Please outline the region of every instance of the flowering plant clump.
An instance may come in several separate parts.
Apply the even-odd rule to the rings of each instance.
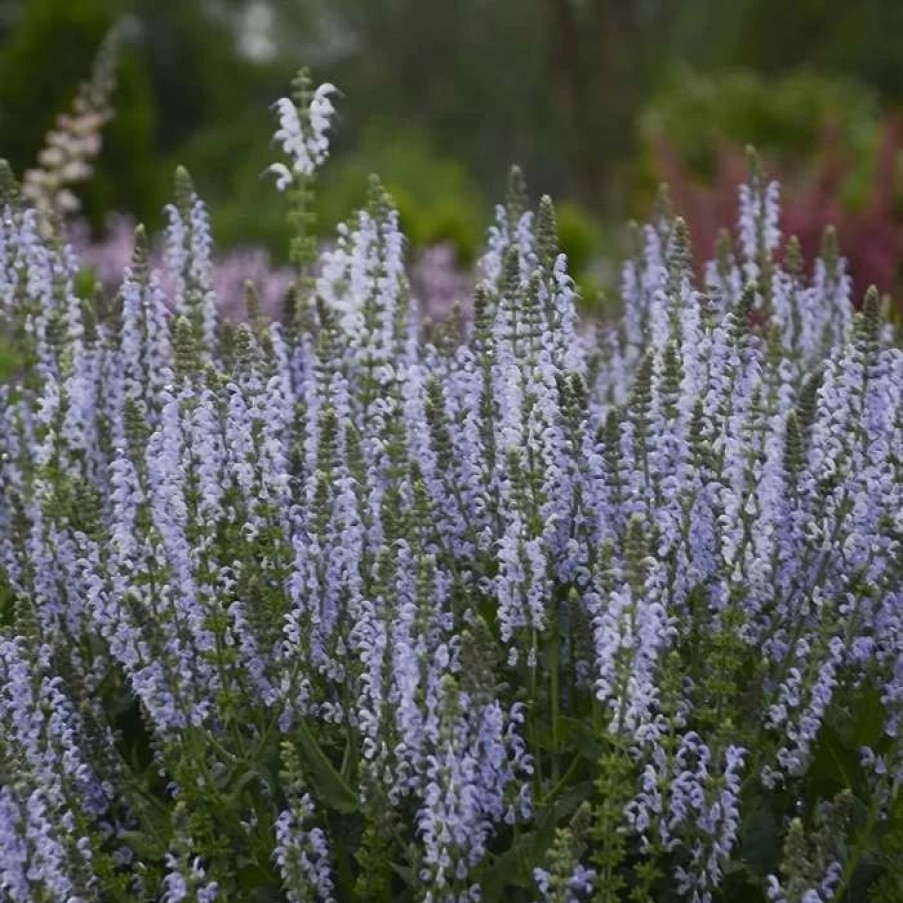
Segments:
[[[275,318],[283,310],[286,294],[297,277],[292,267],[277,264],[265,249],[248,246],[212,254],[212,288],[216,295],[217,309],[224,319],[238,323],[246,317],[246,289],[248,280],[253,282],[263,311]],[[130,216],[115,214],[107,219],[103,236],[93,242],[86,223],[77,221],[68,226],[67,235],[78,258],[84,282],[76,281],[76,291],[83,291],[82,284],[114,295],[121,282],[123,269],[129,265],[133,250],[135,222]],[[165,244],[162,240],[151,242],[149,259],[151,266],[161,266]]]
[[[67,246],[47,237],[7,176],[0,228],[0,297],[7,330],[21,342],[24,370],[0,395],[0,892],[3,903],[118,901],[630,901],[901,901],[903,867],[903,360],[870,292],[855,317],[843,258],[829,244],[808,276],[795,243],[778,234],[777,188],[755,171],[741,191],[738,242],[707,268],[704,290],[694,285],[687,226],[664,209],[636,237],[623,277],[625,320],[613,331],[581,326],[550,200],[531,212],[517,171],[490,233],[469,325],[455,319],[423,336],[409,290],[397,213],[380,185],[319,262],[310,259],[309,204],[317,166],[327,155],[331,92],[300,79],[295,99],[278,102],[279,138],[291,161],[272,170],[293,196],[295,303],[282,324],[255,314],[235,330],[220,320],[212,284],[208,214],[182,171],[168,216],[162,274],[151,266],[141,230],[114,303],[89,303],[74,291],[78,262]]]
[[[294,268],[275,262],[265,248],[247,246],[213,254],[212,261],[212,279],[219,312],[228,320],[239,322],[246,318],[246,290],[248,281],[252,282],[263,312],[271,317],[279,317],[284,307],[287,293],[297,277]],[[473,292],[473,279],[458,264],[454,247],[446,243],[427,247],[408,263],[411,285],[423,315],[443,320],[456,302],[464,302]],[[132,256],[135,220],[117,213],[108,218],[104,235],[97,241],[92,241],[86,223],[77,221],[69,226],[67,234],[74,248],[88,284],[113,293],[118,290],[123,270],[129,263]],[[152,266],[162,260],[163,244],[161,240],[151,245],[150,260]],[[82,289],[77,280],[77,290]]]

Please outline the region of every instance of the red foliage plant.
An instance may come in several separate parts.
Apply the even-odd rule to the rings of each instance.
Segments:
[[[781,227],[784,237],[797,236],[808,259],[816,253],[827,227],[835,227],[841,253],[847,258],[854,284],[854,297],[861,300],[866,288],[874,283],[882,293],[896,294],[897,308],[902,310],[900,295],[903,257],[903,210],[897,200],[896,182],[898,156],[903,148],[903,118],[889,117],[883,122],[871,189],[865,203],[854,210],[841,202],[841,190],[850,169],[840,144],[839,129],[830,126],[825,129],[823,143],[806,172],[790,172],[768,159],[766,170],[781,183]],[[737,188],[747,177],[747,161],[742,149],[726,144],[718,149],[714,174],[706,184],[698,180],[665,137],[659,137],[653,145],[653,157],[658,177],[668,184],[675,209],[694,225],[694,257],[698,268],[714,254],[721,223],[732,221],[737,206]]]

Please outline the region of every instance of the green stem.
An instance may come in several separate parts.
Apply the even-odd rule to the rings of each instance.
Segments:
[[[565,773],[558,782],[540,804],[542,808],[548,807],[563,790],[567,788],[578,769],[582,757],[578,754],[573,760]]]
[[[542,795],[542,776],[541,753],[538,740],[538,720],[539,714],[537,676],[538,660],[537,662],[538,635],[534,626],[531,630],[532,665],[529,658],[527,664],[529,672],[530,724],[531,745],[535,753],[534,788],[534,794],[537,799]]]
[[[559,670],[560,662],[560,646],[557,625],[557,613],[553,628],[550,632],[549,645],[549,665],[551,680],[550,695],[551,693],[552,743],[552,780],[557,782],[560,776],[559,759],[559,750],[560,678]]]
[[[867,848],[877,821],[879,807],[873,802],[869,807],[868,818],[859,835],[851,855],[847,860],[839,883],[834,894],[835,899],[842,900],[851,881]]]

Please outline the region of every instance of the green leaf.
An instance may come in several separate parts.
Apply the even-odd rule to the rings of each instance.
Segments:
[[[776,871],[780,851],[778,843],[779,825],[771,808],[762,797],[755,797],[745,807],[739,834],[739,843],[740,859],[751,867],[755,873],[763,877]]]
[[[255,763],[234,782],[229,784],[229,792],[225,799],[226,806],[231,812],[245,788],[255,780],[266,786],[271,793],[276,788],[278,784],[270,770],[260,763]]]
[[[814,788],[819,795],[828,799],[844,788],[855,789],[862,786],[862,769],[859,762],[860,757],[858,749],[843,741],[839,732],[829,723],[822,724],[809,772]]]
[[[298,726],[298,738],[304,758],[311,772],[311,779],[317,791],[318,800],[338,812],[345,814],[357,813],[359,806],[358,796],[346,782],[323,751],[303,720]]]
[[[159,861],[163,859],[167,851],[164,845],[152,837],[140,831],[134,830],[120,830],[117,835],[120,840],[127,844],[132,851],[144,862]]]
[[[486,870],[480,872],[478,878],[482,891],[482,903],[497,903],[506,887],[531,888],[533,883],[532,870],[542,862],[546,851],[554,839],[555,827],[554,821],[550,820],[532,832],[521,834],[505,852],[495,857]]]
[[[409,887],[414,887],[417,883],[417,876],[415,871],[412,867],[389,861],[388,864],[392,871],[402,878]]]
[[[856,694],[853,710],[852,728],[851,735],[847,738],[851,746],[858,749],[864,746],[874,747],[885,735],[886,711],[881,701],[882,691],[873,687]]]
[[[561,738],[564,746],[574,750],[594,765],[598,762],[602,754],[602,746],[590,720],[586,719],[580,719],[562,715],[559,719]]]
[[[554,839],[556,828],[574,813],[579,806],[592,792],[592,782],[587,781],[571,787],[537,817],[535,830],[520,835],[505,852],[497,855],[480,872],[478,877],[482,890],[482,903],[497,903],[507,886],[532,890],[534,886],[533,870],[542,864],[547,850]]]

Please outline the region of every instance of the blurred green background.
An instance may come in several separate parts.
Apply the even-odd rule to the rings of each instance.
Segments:
[[[414,248],[450,240],[464,265],[473,260],[510,162],[523,165],[534,193],[550,192],[559,203],[562,239],[579,272],[607,250],[625,219],[647,213],[657,182],[668,177],[676,203],[700,221],[694,237],[702,255],[712,253],[714,215],[733,208],[737,163],[747,142],[757,145],[797,206],[796,231],[816,236],[827,216],[839,221],[841,242],[857,266],[857,280],[878,273],[888,291],[899,278],[899,155],[896,112],[903,98],[903,4],[898,0],[544,0],[9,0],[0,0],[0,152],[19,173],[34,163],[45,133],[87,73],[103,34],[117,21],[122,33],[115,117],[107,127],[94,178],[78,189],[85,214],[96,231],[111,210],[126,211],[159,228],[176,163],[186,164],[212,210],[219,245],[259,244],[284,257],[284,203],[260,173],[279,156],[270,139],[275,126],[269,108],[301,63],[342,89],[332,158],[320,185],[320,228],[327,231],[362,201],[368,172],[378,171],[395,195]],[[882,261],[868,263],[876,232],[881,235]]]

